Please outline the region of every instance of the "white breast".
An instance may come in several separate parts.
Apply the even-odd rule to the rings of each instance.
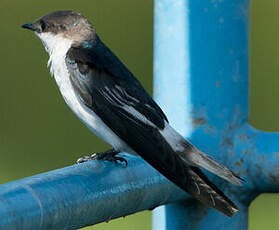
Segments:
[[[67,104],[71,109],[80,119],[86,126],[98,136],[108,143],[115,149],[121,151],[133,152],[110,128],[106,126],[100,118],[91,110],[83,104],[80,101],[75,93],[69,77],[69,72],[68,72],[65,60],[66,54],[72,44],[72,41],[59,36],[48,33],[44,33],[42,34],[37,34],[42,41],[46,49],[50,56],[48,63],[51,73],[54,77],[62,95],[64,99]]]

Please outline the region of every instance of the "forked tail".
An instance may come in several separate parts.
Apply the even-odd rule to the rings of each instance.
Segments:
[[[164,131],[160,132],[161,137],[158,137],[157,150],[152,151],[152,158],[150,158],[141,154],[149,163],[170,180],[181,188],[189,193],[198,200],[205,204],[210,206],[220,211],[226,215],[231,217],[238,211],[238,207],[219,189],[214,185],[198,167],[201,167],[234,184],[241,185],[240,178],[227,168],[196,148],[188,142],[171,127],[167,126]],[[152,148],[156,147],[154,142]],[[162,141],[162,135],[164,138],[164,142]]]

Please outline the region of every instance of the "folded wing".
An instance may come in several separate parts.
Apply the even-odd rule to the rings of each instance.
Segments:
[[[116,134],[131,148],[156,169],[170,180],[202,202],[219,210],[229,216],[231,216],[237,211],[237,207],[213,184],[209,181],[203,173],[196,167],[192,166],[182,159],[181,153],[174,151],[173,147],[164,136],[162,132],[168,123],[167,118],[160,108],[146,92],[138,81],[132,74],[110,50],[97,38],[90,48],[78,47],[73,47],[67,52],[66,63],[70,74],[70,78],[75,92],[83,103],[90,109],[95,112],[112,131]]]

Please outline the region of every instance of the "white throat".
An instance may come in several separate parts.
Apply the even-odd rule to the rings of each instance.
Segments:
[[[60,79],[57,79],[57,76],[61,75],[61,71],[65,71],[65,57],[73,42],[72,40],[62,37],[64,36],[59,35],[55,35],[52,33],[48,32],[46,33],[36,33],[36,34],[41,40],[46,50],[49,54],[50,57],[48,63],[48,67],[50,67],[50,71],[53,76],[55,76],[56,81]]]

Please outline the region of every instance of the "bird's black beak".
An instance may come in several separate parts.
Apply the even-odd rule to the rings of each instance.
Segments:
[[[28,24],[24,24],[23,23],[22,28],[31,30],[32,31],[36,31],[36,29],[34,25],[32,24],[34,23],[26,23]]]

